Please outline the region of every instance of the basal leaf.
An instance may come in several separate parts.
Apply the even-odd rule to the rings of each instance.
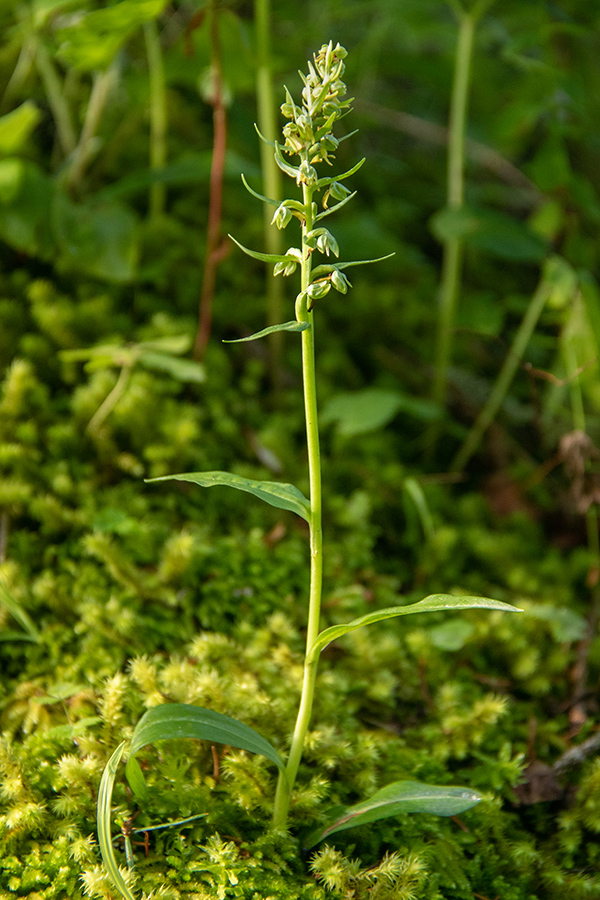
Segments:
[[[349,632],[383,620],[407,615],[446,610],[459,610],[475,608],[516,612],[523,611],[501,601],[487,598],[466,596],[457,596],[442,594],[435,594],[413,604],[382,609],[356,619],[344,625],[331,626],[320,633],[310,650],[309,658],[319,653],[334,640]]]
[[[212,471],[208,472],[188,473],[164,476],[145,480],[149,483],[170,480],[177,480],[191,482],[203,487],[222,486],[228,486],[254,495],[274,507],[294,512],[309,522],[310,518],[310,504],[308,500],[295,486],[284,483],[254,480],[222,471]]]
[[[125,747],[125,742],[122,742],[112,755],[103,772],[98,791],[97,812],[97,824],[98,842],[104,865],[115,886],[123,897],[127,900],[135,900],[134,896],[130,891],[119,869],[114,853],[111,832],[111,803],[114,783],[118,766]]]
[[[135,793],[146,793],[140,790],[141,769],[135,763],[134,757],[137,752],[149,744],[164,740],[185,739],[207,740],[213,743],[223,744],[261,755],[273,762],[283,771],[284,764],[274,747],[263,737],[247,725],[227,716],[211,710],[187,704],[166,704],[149,709],[139,722],[133,733],[126,773],[131,786]]]
[[[243,342],[255,340],[276,332],[301,332],[310,327],[310,323],[306,322],[299,322],[295,320],[283,324],[270,326],[254,334],[242,338],[231,340],[224,340],[223,343],[230,343]]]
[[[330,835],[349,828],[374,822],[381,819],[402,814],[415,813],[428,813],[440,816],[452,816],[468,810],[483,799],[481,795],[467,787],[445,786],[435,786],[412,781],[400,781],[391,784],[377,792],[368,800],[352,806],[332,810],[330,824],[312,834],[307,844],[309,848],[315,845]]]

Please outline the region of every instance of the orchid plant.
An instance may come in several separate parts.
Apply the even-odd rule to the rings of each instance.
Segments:
[[[308,73],[303,75],[302,103],[297,104],[287,89],[281,111],[287,122],[283,130],[284,141],[271,144],[278,167],[293,180],[302,196],[280,202],[258,194],[243,180],[250,193],[274,207],[273,221],[283,230],[295,219],[300,228],[299,246],[290,247],[284,254],[268,254],[251,250],[234,241],[249,256],[274,265],[274,275],[293,276],[299,268],[300,288],[295,304],[295,319],[240,339],[248,342],[278,331],[299,333],[302,345],[302,366],[310,493],[308,498],[292,484],[255,480],[220,471],[172,475],[150,481],[174,479],[206,487],[224,485],[253,495],[275,507],[293,512],[308,523],[310,539],[310,578],[303,682],[296,721],[286,760],[264,737],[244,723],[210,709],[182,703],[166,703],[149,709],[138,723],[128,747],[127,780],[136,799],[142,803],[149,790],[135,755],[148,744],[178,738],[192,738],[218,743],[263,755],[280,769],[273,804],[272,828],[285,832],[305,741],[311,719],[320,654],[329,644],[350,632],[384,620],[426,612],[475,608],[515,611],[515,607],[499,601],[478,597],[434,594],[416,603],[378,610],[344,624],[322,629],[320,625],[323,569],[322,500],[315,357],[315,320],[320,301],[333,289],[345,295],[352,286],[345,272],[351,267],[380,260],[340,261],[337,239],[322,222],[347,204],[356,195],[344,184],[364,164],[364,159],[340,175],[320,174],[319,167],[332,165],[341,139],[334,134],[335,124],[351,110],[343,80],[347,50],[330,41],[308,62]],[[385,786],[364,802],[323,815],[323,823],[305,843],[311,847],[338,831],[402,813],[427,812],[444,816],[457,815],[478,803],[483,797],[468,787],[431,785],[412,781],[400,781]],[[102,776],[98,800],[98,830],[100,847],[106,867],[123,898],[134,899],[117,865],[111,834],[111,798],[118,766],[126,748],[125,740],[113,753]]]

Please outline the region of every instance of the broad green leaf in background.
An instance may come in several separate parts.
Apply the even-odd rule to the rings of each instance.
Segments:
[[[102,70],[107,68],[120,46],[143,24],[156,18],[166,6],[168,0],[121,0],[111,6],[91,11],[78,18],[77,22],[58,31],[57,36],[59,47],[57,54],[59,58],[70,66],[80,71]]]
[[[254,495],[274,507],[294,512],[306,520],[310,522],[310,504],[308,500],[295,486],[283,483],[254,480],[222,471],[211,471],[209,472],[188,473],[163,476],[145,480],[149,483],[171,480],[187,481],[203,487],[222,486],[228,486]]]
[[[116,202],[97,203],[92,200],[85,203],[73,203],[63,192],[56,192],[52,209],[52,223],[59,250],[61,263],[68,269],[73,269],[112,282],[121,283],[131,281],[135,273],[138,249],[137,240],[137,219],[130,209]]]
[[[147,711],[137,725],[133,733],[126,773],[132,789],[138,795],[145,795],[147,791],[141,771],[134,759],[135,754],[144,747],[157,741],[187,739],[205,740],[230,746],[264,756],[276,764],[283,772],[284,764],[274,747],[263,737],[250,727],[230,717],[208,709],[187,704],[163,704]]]
[[[98,842],[103,861],[106,869],[115,886],[125,900],[135,900],[134,896],[129,889],[122,876],[113,849],[111,831],[111,803],[114,783],[118,766],[125,748],[125,742],[122,742],[111,756],[103,772],[98,790],[97,813],[97,824]]]
[[[453,619],[427,629],[427,636],[432,645],[444,651],[456,651],[461,650],[476,631],[472,623],[463,619]]]
[[[163,353],[142,350],[139,357],[140,364],[154,370],[165,371],[178,381],[200,383],[204,381],[206,377],[205,370],[203,366],[195,361],[182,359]]]
[[[15,158],[8,158],[0,161],[0,239],[16,250],[47,260],[56,256],[56,247],[51,228],[51,212],[54,189],[51,179],[34,164],[28,161]]]
[[[310,323],[306,322],[299,322],[295,320],[283,324],[270,326],[258,332],[242,338],[231,340],[224,340],[223,343],[230,343],[243,342],[255,340],[276,332],[301,332],[310,327]]]
[[[306,845],[309,849],[332,834],[357,826],[371,823],[388,817],[412,813],[428,813],[440,816],[450,816],[457,815],[471,808],[483,799],[481,795],[467,787],[430,785],[412,781],[399,781],[388,785],[376,793],[368,800],[352,806],[338,808],[331,811],[331,821],[329,825],[312,833]]]
[[[447,207],[435,213],[430,222],[431,229],[435,237],[442,243],[457,239],[464,240],[467,245],[483,250],[505,259],[536,262],[542,260],[547,251],[546,242],[516,218],[497,211],[465,205],[457,208]]]
[[[33,102],[28,100],[16,109],[0,117],[0,154],[9,156],[20,152],[23,146],[39,121],[41,114],[39,110]]]
[[[339,433],[347,437],[372,431],[387,425],[401,410],[420,419],[429,420],[438,417],[438,408],[428,400],[414,399],[397,391],[374,388],[369,388],[358,392],[334,395],[325,405],[321,417],[322,425],[335,423]]]
[[[588,624],[586,619],[567,607],[555,607],[549,604],[532,604],[526,608],[526,615],[548,623],[554,638],[558,642],[568,642],[582,640],[588,632]]]
[[[383,609],[358,618],[344,625],[337,625],[326,629],[320,633],[309,651],[309,657],[313,658],[334,640],[349,632],[387,619],[426,612],[450,610],[461,610],[475,608],[516,612],[523,611],[502,601],[480,597],[435,594],[431,595],[419,602],[405,606],[400,606]]]

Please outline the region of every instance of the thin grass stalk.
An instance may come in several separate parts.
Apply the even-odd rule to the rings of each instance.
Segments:
[[[39,39],[36,48],[36,65],[41,78],[51,111],[56,125],[58,141],[64,155],[69,156],[75,149],[77,145],[77,138],[73,124],[70,110],[65,98],[60,79],[48,53]]]
[[[72,157],[72,162],[68,172],[66,180],[69,188],[77,190],[80,186],[84,174],[92,154],[91,149],[93,140],[96,134],[113,84],[116,79],[116,65],[114,63],[103,72],[95,74],[92,88],[80,137]]]
[[[494,419],[507,393],[511,383],[520,364],[527,345],[536,326],[544,306],[551,292],[551,282],[544,277],[532,298],[489,396],[451,465],[451,471],[458,472],[462,471],[478,448],[485,432]]]
[[[313,315],[306,292],[311,280],[311,254],[306,250],[305,237],[313,227],[312,201],[313,188],[303,184],[303,201],[306,213],[302,226],[302,240],[303,256],[301,278],[301,293],[298,298],[296,311],[298,321],[310,323],[310,327],[302,332],[302,367],[307,440],[311,511],[310,522],[310,587],[304,672],[301,699],[285,774],[279,774],[274,806],[273,827],[279,830],[285,829],[292,791],[296,778],[311,717],[318,662],[318,653],[309,659],[309,652],[319,633],[323,567],[322,550],[322,501],[320,449],[318,423]]]
[[[447,169],[447,206],[452,209],[460,209],[464,203],[465,139],[472,56],[476,21],[475,15],[455,7],[459,23],[450,109]],[[464,242],[461,237],[452,237],[444,242],[435,361],[435,366],[432,399],[441,408],[445,407],[446,401],[448,371],[451,359],[455,313],[461,282]],[[427,434],[428,451],[432,453],[439,437],[442,420],[437,420]]]
[[[150,21],[144,24],[144,35],[148,65],[150,101],[150,167],[153,172],[165,167],[167,155],[166,137],[167,131],[167,110],[164,65],[159,33],[156,21]],[[151,219],[163,215],[166,199],[166,187],[164,183],[154,182],[150,188],[150,198],[149,209]]]
[[[212,311],[217,269],[224,253],[221,243],[221,213],[227,138],[227,123],[223,89],[221,51],[219,33],[218,12],[214,1],[209,9],[211,42],[212,96],[213,116],[213,146],[210,179],[210,189],[205,262],[199,309],[199,324],[194,346],[194,359],[199,360],[203,359],[210,336],[212,324]]]
[[[258,125],[262,135],[269,141],[275,141],[278,136],[277,110],[272,79],[270,41],[270,0],[255,0],[254,11],[257,62],[256,85]],[[260,146],[263,193],[268,197],[279,202],[282,198],[282,182],[281,171],[275,161],[272,149],[262,140]],[[270,270],[267,268],[267,326],[281,322],[283,303],[283,280],[270,277]],[[280,331],[269,335],[269,344],[271,379],[274,389],[279,386],[280,379],[283,335]],[[269,206],[264,204],[264,234],[266,250],[272,254],[280,254],[282,245],[281,232],[271,221],[271,212]]]

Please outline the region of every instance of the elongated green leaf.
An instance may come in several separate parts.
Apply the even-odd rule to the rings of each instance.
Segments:
[[[314,218],[314,223],[329,215],[337,211],[349,202],[356,196],[357,192],[355,190],[342,200],[337,203],[333,206],[325,210],[320,213]]]
[[[254,495],[274,507],[294,512],[309,522],[310,518],[310,504],[308,500],[295,486],[284,483],[254,480],[222,471],[208,471],[210,472],[187,473],[164,476],[145,480],[149,483],[171,480],[187,481],[203,487],[222,486],[228,486]]]
[[[356,173],[362,166],[367,158],[363,158],[349,170],[339,175],[332,177],[318,179],[317,188],[322,188],[328,186],[334,182],[338,182]]]
[[[256,198],[263,202],[277,207],[280,205],[280,201],[269,198],[259,193],[252,189],[245,177],[243,173],[241,176],[244,185],[248,192]]]
[[[301,332],[310,327],[310,323],[306,322],[299,322],[295,320],[283,324],[270,326],[254,334],[242,338],[231,340],[224,340],[223,343],[233,343],[250,341],[255,340],[276,332]]]
[[[140,791],[140,780],[143,776],[133,757],[141,749],[151,743],[164,740],[187,739],[206,740],[231,746],[264,756],[276,764],[283,772],[284,764],[274,747],[263,737],[247,725],[225,715],[207,709],[186,704],[166,704],[149,709],[139,722],[133,733],[126,773],[133,791],[138,795],[145,795],[145,789]]]
[[[125,742],[122,742],[112,755],[103,772],[99,787],[97,806],[97,823],[98,841],[103,861],[106,869],[115,886],[123,897],[127,900],[135,900],[134,896],[130,891],[121,874],[113,850],[111,834],[111,803],[114,783],[117,769],[125,747]]]
[[[407,615],[446,610],[460,610],[472,608],[479,608],[515,612],[523,611],[504,602],[488,598],[465,596],[457,596],[442,594],[431,595],[419,602],[405,606],[400,606],[383,609],[358,618],[344,625],[333,626],[322,631],[312,646],[309,653],[309,659],[319,653],[334,640],[351,631],[388,619]]]
[[[368,800],[350,807],[340,808],[331,811],[332,822],[310,836],[306,846],[310,848],[332,834],[353,827],[374,822],[381,819],[402,814],[415,813],[428,813],[440,816],[452,816],[468,810],[483,799],[481,795],[467,787],[429,785],[412,781],[400,781],[391,784],[377,792]]]
[[[227,236],[246,254],[251,257],[264,262],[272,263],[283,262],[291,258],[286,255],[269,254],[251,250],[247,248],[240,243],[230,234]]]
[[[342,270],[350,267],[380,262],[392,257],[396,254],[392,252],[392,253],[386,255],[378,258],[345,262],[340,263],[336,262],[336,269]]]

